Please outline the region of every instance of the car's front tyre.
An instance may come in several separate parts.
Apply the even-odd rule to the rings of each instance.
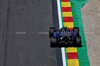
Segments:
[[[54,35],[55,27],[50,27],[49,32],[49,38]]]
[[[78,37],[79,35],[79,28],[78,27],[74,27],[73,30],[76,34]]]

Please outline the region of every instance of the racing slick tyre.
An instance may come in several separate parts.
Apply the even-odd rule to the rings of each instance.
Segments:
[[[81,37],[79,36],[77,36],[75,40],[76,43],[75,43],[77,47],[80,47],[81,45]]]
[[[78,37],[79,35],[79,28],[78,27],[74,27],[73,30],[76,34]]]
[[[50,29],[55,29],[55,27],[50,27]]]
[[[51,45],[49,46],[53,47],[57,46],[57,38],[55,37],[51,37],[50,40]]]
[[[55,27],[50,27],[49,32],[49,38],[54,35]]]

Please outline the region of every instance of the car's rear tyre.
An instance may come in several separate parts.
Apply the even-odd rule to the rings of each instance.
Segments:
[[[81,46],[81,37],[79,36],[77,36],[75,40],[76,44],[75,42],[76,46]]]
[[[51,47],[55,47],[57,44],[57,38],[55,37],[51,37],[50,39]]]
[[[49,37],[53,36],[54,35],[55,27],[50,27],[49,32]]]
[[[78,37],[79,35],[79,28],[78,27],[74,27],[73,30],[76,34]]]

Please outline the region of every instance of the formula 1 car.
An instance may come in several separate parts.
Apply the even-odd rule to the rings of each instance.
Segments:
[[[72,30],[68,29],[70,28],[64,27],[60,29],[56,29],[55,27],[50,27],[49,32],[49,36],[51,45],[49,46],[54,47],[82,47],[81,42],[81,37],[79,35],[79,28],[78,27],[74,27]]]

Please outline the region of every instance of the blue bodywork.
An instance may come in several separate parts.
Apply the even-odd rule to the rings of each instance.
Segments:
[[[64,37],[70,37],[68,36],[60,36],[61,33],[62,34],[73,35],[73,37],[76,37],[77,36],[75,32],[74,31],[66,30],[66,32],[63,28],[62,30],[58,30],[54,32],[54,37],[55,37],[59,36],[59,38]]]

